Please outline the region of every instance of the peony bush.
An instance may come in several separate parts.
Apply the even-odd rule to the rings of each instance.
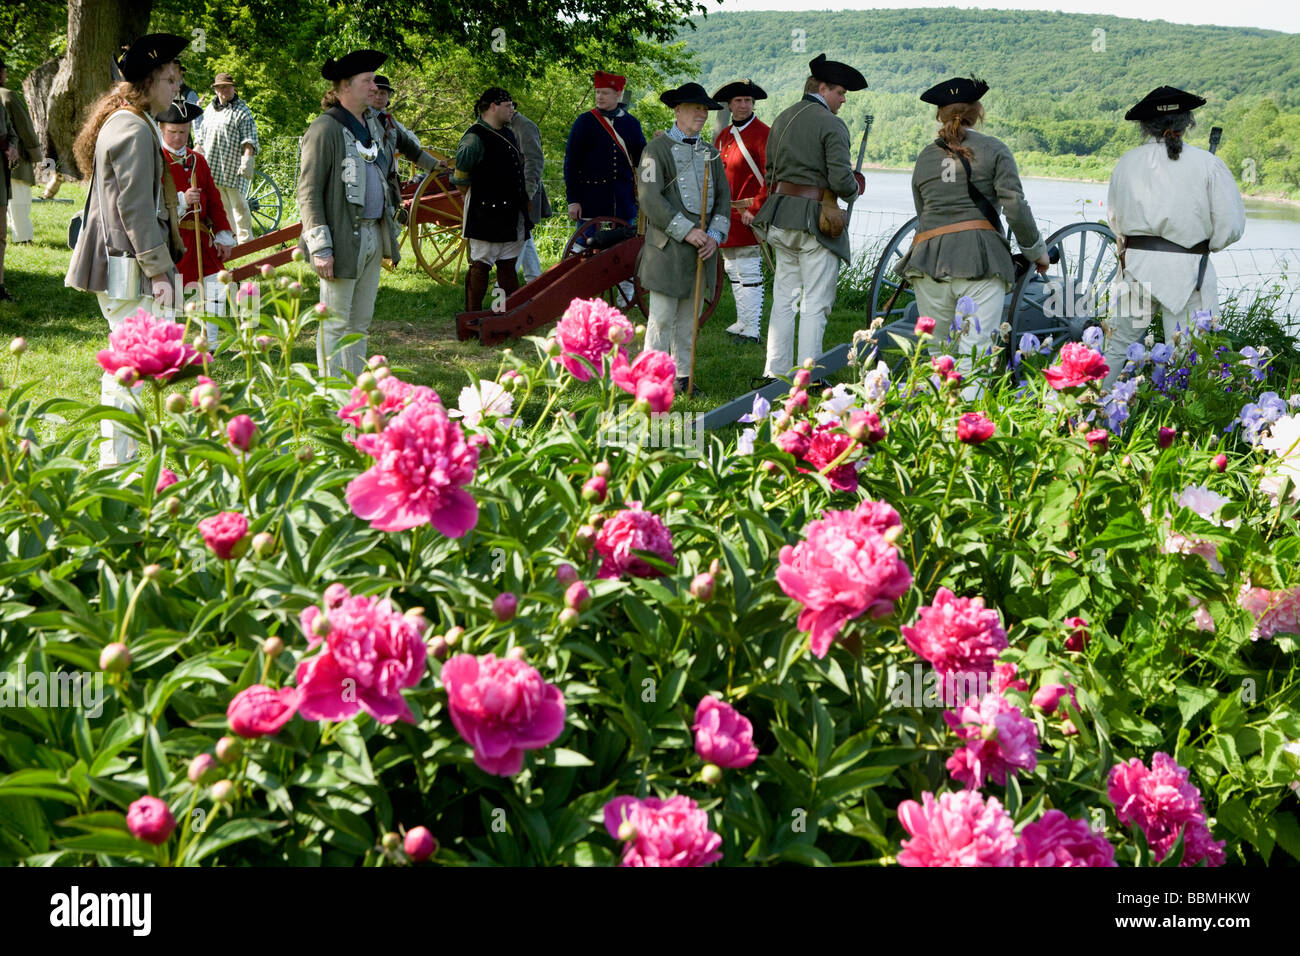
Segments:
[[[743,431],[707,435],[703,446],[636,439],[648,416],[672,410],[675,371],[669,357],[637,349],[638,329],[606,303],[574,301],[550,338],[504,350],[495,380],[468,383],[455,406],[376,356],[356,381],[325,381],[289,349],[320,317],[300,309],[298,284],[271,274],[225,342],[240,350],[244,374],[214,381],[194,321],[178,333],[139,315],[100,360],[147,383],[133,412],[54,401],[34,407],[19,368],[6,368],[0,453],[0,762],[0,862],[33,865],[627,865],[1124,866],[1259,865],[1300,858],[1300,692],[1295,663],[1300,617],[1296,404],[1258,352],[1235,351],[1209,320],[1162,352],[1147,344],[1109,391],[1095,337],[1052,356],[1039,342],[1019,342],[1004,376],[983,361],[963,379],[952,358],[916,347],[863,357],[853,383],[813,392],[805,369],[777,402],[757,401]],[[110,470],[89,469],[100,421],[112,420],[140,440],[142,458]],[[72,702],[28,691],[74,680],[87,692]],[[64,438],[45,439],[40,422],[54,413],[74,422]]]

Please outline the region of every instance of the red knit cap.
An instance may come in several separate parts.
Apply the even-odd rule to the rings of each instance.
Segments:
[[[622,92],[626,83],[626,77],[619,75],[602,71],[596,71],[593,76],[593,88],[611,88],[618,92]]]

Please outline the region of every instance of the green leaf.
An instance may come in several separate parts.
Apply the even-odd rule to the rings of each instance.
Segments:
[[[262,819],[240,818],[228,821],[204,836],[200,843],[192,845],[186,853],[187,862],[196,863],[219,850],[238,842],[272,831],[285,825],[281,822]]]
[[[171,776],[165,752],[156,727],[151,724],[148,728],[146,736],[144,752],[146,769],[151,793],[157,795],[162,793]]]
[[[582,754],[565,748],[555,748],[542,751],[538,756],[537,762],[542,766],[565,767],[576,767],[593,766],[592,761]]]
[[[1212,702],[1218,698],[1218,694],[1212,687],[1204,687],[1181,682],[1175,685],[1175,692],[1183,726],[1189,725],[1193,717]]]

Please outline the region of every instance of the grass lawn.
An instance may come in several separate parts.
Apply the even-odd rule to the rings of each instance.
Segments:
[[[38,380],[37,401],[59,397],[95,404],[99,399],[100,373],[95,354],[107,346],[107,329],[94,296],[66,288],[62,282],[71,256],[65,242],[68,219],[84,204],[85,188],[65,184],[58,197],[72,202],[33,202],[36,241],[30,245],[7,245],[5,284],[18,301],[0,303],[0,341],[23,335],[30,347],[21,364],[21,381]],[[385,354],[393,367],[408,369],[407,380],[433,387],[452,406],[462,387],[472,379],[494,377],[499,366],[499,348],[456,340],[454,315],[463,308],[463,271],[460,285],[439,284],[421,270],[406,246],[399,267],[382,277],[368,349],[373,354]],[[700,332],[695,380],[707,395],[673,405],[680,410],[707,410],[749,390],[750,377],[761,375],[765,352],[758,346],[736,346],[723,330],[736,318],[731,291],[724,289],[719,307]],[[824,342],[826,349],[846,341],[866,322],[862,311],[847,308],[832,311]],[[568,238],[566,225],[556,219],[547,227],[541,247],[544,268],[552,263],[560,248],[554,237]],[[217,360],[215,379],[243,374],[243,364],[224,356]],[[314,361],[314,340],[304,336],[294,357]],[[317,279],[306,269],[304,303],[317,299]],[[12,380],[14,363],[2,352],[0,374]],[[769,274],[764,314],[770,309],[771,278]],[[644,323],[644,317],[634,311],[633,322]]]

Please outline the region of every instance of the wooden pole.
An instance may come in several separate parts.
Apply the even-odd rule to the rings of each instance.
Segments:
[[[701,284],[703,273],[703,259],[697,256],[697,269],[695,278],[693,300],[693,331],[687,391],[689,397],[693,392],[693,385],[699,325]],[[711,162],[706,153],[706,164],[703,185],[701,208],[701,217],[699,227],[704,232],[707,223],[708,209],[708,191]]]

